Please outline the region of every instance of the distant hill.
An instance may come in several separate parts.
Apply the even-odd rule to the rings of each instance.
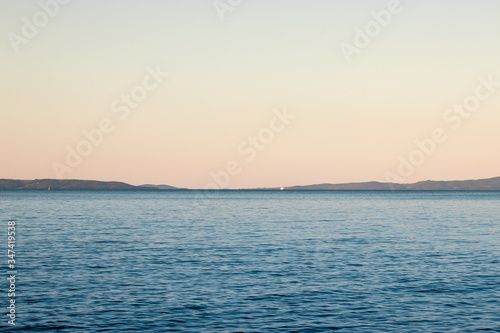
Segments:
[[[458,181],[425,181],[409,184],[405,184],[374,182],[366,182],[335,184],[328,183],[302,186],[295,186],[283,188],[283,190],[321,190],[328,191],[351,190],[367,190],[371,191],[384,190],[406,190],[425,191],[430,190],[453,191],[500,191],[500,177],[487,179]],[[108,182],[101,181],[79,180],[44,179],[26,180],[0,179],[0,190],[46,190],[50,187],[51,190],[182,190],[184,189],[166,185],[153,185],[149,184],[136,186],[121,182],[112,181]],[[279,188],[259,188],[254,190],[279,190]]]
[[[500,177],[477,180],[453,181],[430,181],[430,180],[409,184],[384,183],[378,182],[347,183],[341,184],[322,184],[286,187],[284,190],[418,190],[423,191],[428,190],[463,191],[500,191]]]
[[[51,190],[156,190],[156,188],[148,187],[135,186],[121,182],[109,181],[111,182],[82,180],[72,180],[50,179],[20,180],[4,179],[0,179],[0,190],[46,190],[50,187]]]
[[[166,185],[158,185],[147,184],[143,185],[140,185],[140,187],[153,188],[163,190],[174,190],[181,189],[172,186]]]

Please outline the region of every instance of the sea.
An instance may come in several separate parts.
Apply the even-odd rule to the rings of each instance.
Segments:
[[[60,191],[0,191],[1,246],[3,274],[2,278],[0,332],[52,332],[500,332],[500,192],[364,191]],[[9,297],[8,236],[8,221],[15,221],[15,297]],[[13,311],[8,308],[13,298],[15,302],[15,326],[8,322]]]

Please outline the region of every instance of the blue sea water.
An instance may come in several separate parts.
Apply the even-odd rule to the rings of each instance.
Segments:
[[[207,198],[191,191],[156,192],[98,191],[0,191],[0,215],[5,235],[1,252],[7,254],[7,220],[16,219],[16,265],[16,327],[7,324],[8,282],[3,277],[0,331],[123,332],[500,332],[500,192],[412,192],[228,191],[214,192]],[[1,262],[7,278],[7,255]]]

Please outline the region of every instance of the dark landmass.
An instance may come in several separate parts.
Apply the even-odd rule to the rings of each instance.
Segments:
[[[328,184],[330,183],[311,185],[286,187],[282,190],[317,190],[330,191],[353,190],[377,191],[381,190],[420,191],[500,191],[500,177],[487,179],[458,181],[425,181],[409,184],[405,184],[374,182],[367,182],[336,184]],[[108,182],[102,181],[78,180],[45,179],[25,180],[0,179],[0,190],[46,190],[50,187],[51,190],[151,190],[187,190],[167,185],[151,185],[151,184],[136,186],[121,182],[112,181]],[[280,190],[280,188],[255,188],[245,190]]]
[[[415,183],[407,184],[371,182],[336,184],[322,184],[286,187],[284,190],[407,190],[424,191],[428,190],[443,191],[500,191],[500,177],[495,177],[495,178],[476,180],[454,181],[432,181],[428,180]]]
[[[140,185],[140,187],[153,188],[161,190],[176,190],[181,189],[168,185],[158,185],[146,184],[144,185]]]
[[[121,182],[117,182],[113,181],[109,182],[100,181],[78,180],[43,179],[27,180],[0,179],[0,190],[46,190],[50,187],[51,190],[157,190],[154,188],[135,186]]]

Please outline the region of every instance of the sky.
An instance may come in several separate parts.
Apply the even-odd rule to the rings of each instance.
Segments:
[[[374,1],[307,0],[299,1],[229,0],[122,0],[24,1],[0,0],[0,113],[0,178],[28,179],[49,178],[121,181],[133,184],[162,184],[191,188],[245,188],[370,181],[412,182],[430,179],[441,180],[479,179],[500,176],[500,19],[500,2],[496,0]]]

